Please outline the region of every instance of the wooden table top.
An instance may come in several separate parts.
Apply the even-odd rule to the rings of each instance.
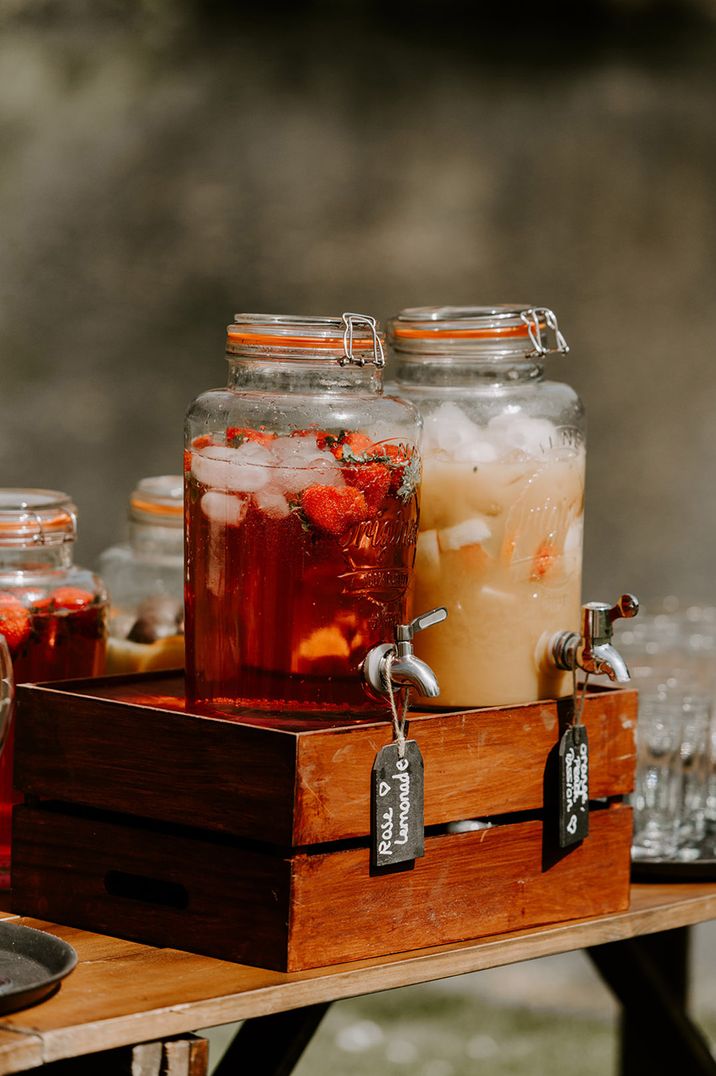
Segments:
[[[55,995],[39,1005],[0,1018],[0,1076],[56,1060],[303,1006],[452,976],[709,920],[716,917],[716,883],[633,885],[631,910],[600,917],[493,936],[474,941],[291,974],[263,970],[173,950],[152,947],[0,912],[0,916],[44,929],[72,943],[81,962]]]

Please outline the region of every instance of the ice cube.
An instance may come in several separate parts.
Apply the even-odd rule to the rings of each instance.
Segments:
[[[415,572],[420,578],[422,582],[436,582],[440,572],[440,553],[437,530],[421,531],[417,537]]]
[[[424,449],[426,453],[437,453],[450,458],[461,458],[470,445],[484,440],[484,433],[479,426],[470,420],[461,408],[451,402],[445,402],[424,418]]]
[[[482,516],[474,516],[448,528],[441,529],[437,534],[439,548],[443,552],[460,549],[467,546],[482,544],[491,534],[491,529]]]
[[[235,460],[242,464],[255,464],[261,466],[271,465],[273,461],[273,455],[270,449],[255,442],[247,441],[234,450],[236,454]]]
[[[504,608],[517,605],[517,595],[507,591],[502,591],[490,586],[484,586],[480,589],[477,601],[482,600],[488,603],[487,608],[496,607],[496,609]]]
[[[248,503],[245,499],[212,490],[204,494],[201,500],[201,508],[203,512],[213,523],[222,526],[238,526],[243,520],[248,508]]]
[[[272,461],[271,452],[262,446],[251,442],[246,442],[238,448],[210,446],[192,454],[192,472],[199,482],[214,489],[236,492],[251,492],[261,489],[268,483],[270,476],[269,465]]]
[[[325,454],[322,450],[318,448],[314,436],[300,437],[286,436],[277,438],[272,444],[271,449],[272,456],[278,465],[299,466],[304,466],[314,459],[321,457]]]
[[[269,488],[256,492],[255,499],[257,507],[273,518],[284,518],[288,516],[290,509],[286,497],[281,493]]]
[[[483,437],[483,438],[471,442],[460,450],[460,460],[467,463],[480,464],[492,462],[498,458],[499,453],[495,444]]]
[[[323,453],[321,457],[311,461],[307,470],[308,485],[318,484],[337,487],[345,484],[341,468],[337,460],[330,454]]]
[[[555,426],[548,420],[530,417],[522,412],[507,411],[493,417],[488,423],[487,430],[505,450],[517,450],[529,456],[539,457],[559,446],[559,437]]]
[[[280,437],[272,444],[272,454],[277,465],[271,476],[271,486],[287,495],[295,494],[312,485],[341,486],[344,482],[339,463],[330,451],[318,449],[314,437]]]
[[[573,554],[578,555],[581,553],[583,538],[583,517],[581,514],[578,519],[574,520],[569,527],[567,531],[564,543],[564,550],[565,554]]]

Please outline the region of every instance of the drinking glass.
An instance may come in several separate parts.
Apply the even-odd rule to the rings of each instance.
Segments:
[[[637,778],[632,800],[634,811],[634,832],[632,853],[634,859],[673,858],[678,849],[683,793],[683,772],[681,762],[681,747],[684,721],[681,700],[663,688],[654,694],[646,694],[641,698],[637,732]]]

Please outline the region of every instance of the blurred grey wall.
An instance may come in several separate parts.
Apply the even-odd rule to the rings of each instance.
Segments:
[[[183,410],[198,391],[224,382],[223,329],[236,310],[330,313],[354,308],[388,316],[404,305],[526,301],[555,308],[573,349],[550,373],[573,383],[586,401],[590,423],[586,586],[591,596],[613,597],[623,587],[651,596],[671,592],[716,601],[713,549],[716,536],[716,202],[716,25],[711,4],[611,3],[570,5],[510,5],[488,17],[482,5],[442,3],[266,5],[260,8],[177,3],[49,3],[6,0],[0,11],[0,244],[2,392],[0,396],[0,484],[60,487],[73,493],[81,509],[80,559],[90,561],[123,530],[126,498],[136,478],[179,469]]]

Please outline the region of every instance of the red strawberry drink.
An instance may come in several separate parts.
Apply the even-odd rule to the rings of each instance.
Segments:
[[[55,491],[0,489],[0,630],[8,646],[15,683],[55,680],[97,675],[103,671],[105,652],[106,595],[99,580],[89,572],[72,565],[71,552],[76,530],[76,511],[66,495]],[[11,810],[14,801],[12,775],[14,735],[14,721],[0,758],[0,884],[7,884],[10,854]]]
[[[298,429],[281,435],[266,429],[228,427],[224,433],[197,437],[186,454],[187,577],[186,614],[188,695],[195,704],[226,709],[286,709],[319,712],[376,710],[362,688],[359,670],[367,651],[375,644],[392,640],[395,625],[408,617],[408,587],[417,537],[419,458],[412,444],[376,440],[361,430]]]

